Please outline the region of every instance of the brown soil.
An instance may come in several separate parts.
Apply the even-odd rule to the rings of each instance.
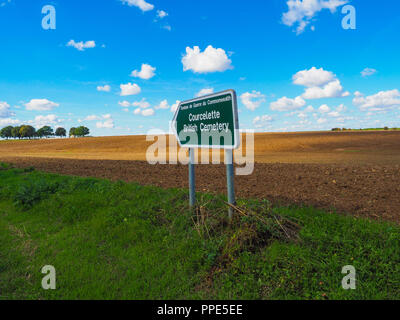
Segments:
[[[236,176],[236,192],[239,197],[250,198],[266,198],[276,204],[286,204],[309,205],[328,210],[334,209],[341,213],[347,213],[362,217],[400,222],[400,165],[354,165],[278,164],[266,164],[256,163],[254,173],[249,176]],[[88,160],[57,159],[39,158],[8,158],[7,161],[13,163],[18,167],[24,167],[33,166],[39,170],[63,174],[105,178],[115,180],[122,180],[167,187],[187,188],[187,166],[181,165],[150,165],[145,161]],[[196,167],[197,191],[226,193],[225,169],[223,165],[199,165]]]
[[[251,176],[236,176],[236,189],[238,197],[257,198],[266,198],[276,203],[287,204],[310,205],[328,210],[333,208],[340,212],[366,217],[400,222],[400,130],[387,132],[314,132],[292,133],[264,133],[255,135],[255,170]],[[146,161],[146,150],[154,141],[147,141],[145,136],[125,136],[75,139],[60,139],[21,141],[0,141],[0,161],[9,161],[20,167],[33,166],[40,170],[65,174],[99,177],[116,180],[133,181],[165,187],[187,187],[187,166],[179,165],[149,165]],[[197,165],[197,191],[225,192],[226,185],[224,167],[220,165]],[[169,152],[168,147],[160,153]]]

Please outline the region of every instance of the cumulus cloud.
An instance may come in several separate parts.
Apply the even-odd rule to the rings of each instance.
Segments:
[[[340,117],[340,113],[337,111],[331,111],[333,112],[329,112],[328,115],[328,116],[333,117]]]
[[[140,71],[136,70],[132,71],[131,76],[134,77],[140,78],[146,80],[150,79],[155,76],[155,72],[156,68],[148,64],[142,64],[141,69]]]
[[[191,70],[195,73],[202,73],[221,72],[225,71],[229,69],[233,69],[232,62],[228,57],[225,51],[220,48],[216,49],[209,45],[202,53],[197,45],[192,48],[188,47],[186,49],[186,54],[182,58],[183,70],[186,71]]]
[[[144,97],[141,101],[137,101],[132,103],[132,106],[137,107],[144,109],[148,108],[150,107],[150,103],[147,102],[145,98]]]
[[[366,77],[374,75],[376,72],[377,74],[377,70],[372,68],[365,68],[362,72],[361,70],[361,75],[364,77]]]
[[[301,85],[307,87],[319,87],[325,85],[335,79],[336,77],[332,72],[324,70],[323,68],[318,69],[315,67],[310,68],[312,69],[307,70],[303,70],[298,72],[292,77],[293,83],[297,85]]]
[[[123,96],[136,95],[140,93],[141,92],[141,88],[136,84],[129,83],[127,84],[121,84],[120,87],[121,91],[120,95]]]
[[[364,96],[362,93],[358,92],[355,93],[355,97],[353,100],[353,104],[359,107],[361,111],[379,111],[387,109],[391,109],[396,107],[400,107],[400,94],[399,90],[395,89],[393,90],[385,91],[381,91],[376,94],[368,96]]]
[[[263,116],[258,116],[253,119],[253,125],[256,127],[254,128],[259,128],[266,127],[274,119],[271,116],[267,115],[261,115]]]
[[[330,107],[328,105],[324,104],[325,105],[321,105],[318,110],[320,110],[318,111],[322,113],[326,113],[330,112]]]
[[[273,101],[270,105],[270,109],[276,111],[289,111],[299,109],[305,106],[306,102],[303,98],[299,96],[294,99],[286,98],[288,97],[283,97],[274,102]]]
[[[155,106],[156,111],[158,109],[168,109],[171,107],[168,105],[168,101],[166,99],[162,101],[161,101],[159,105],[157,106]]]
[[[340,82],[334,73],[327,71],[322,68],[318,69],[314,67],[308,70],[303,70],[296,73],[292,78],[294,84],[299,85],[306,87],[306,89],[301,98],[308,99],[332,98],[341,97],[349,96],[350,92],[344,92],[343,88]]]
[[[108,120],[112,119],[112,118],[111,114],[105,114],[101,116],[94,115],[90,115],[83,119],[86,121],[95,121],[104,120],[102,119]],[[82,122],[82,120],[78,121],[81,122]]]
[[[80,51],[84,51],[86,49],[91,48],[95,48],[96,45],[94,40],[83,42],[84,41],[76,42],[74,40],[70,40],[67,44],[68,47],[73,47],[78,50]]]
[[[201,89],[195,96],[195,97],[199,97],[207,95],[214,93],[214,89],[212,88],[203,88],[205,89]]]
[[[322,118],[318,119],[317,122],[318,124],[322,124],[328,121],[326,120],[328,119]]]
[[[30,102],[25,104],[26,110],[31,111],[49,111],[59,106],[59,104],[48,100],[49,99],[32,99]]]
[[[309,105],[304,111],[305,112],[313,112],[314,110],[313,106]]]
[[[144,109],[136,108],[138,109],[135,109],[133,113],[136,115],[140,115],[145,116],[145,117],[154,115],[155,113],[154,109],[150,108]]]
[[[171,112],[175,113],[181,101],[177,100],[176,103],[171,106]]]
[[[321,11],[325,9],[329,9],[333,14],[337,9],[337,8],[349,2],[348,0],[287,0],[288,11],[283,14],[282,18],[282,22],[286,25],[290,27],[297,25],[296,29],[296,33],[300,34],[305,31],[305,29],[312,19]]]
[[[100,120],[101,118],[101,117],[94,115],[90,115],[88,116],[83,120],[90,121]]]
[[[97,86],[97,91],[110,92],[111,88],[109,85],[106,85],[102,86]]]
[[[6,102],[4,102],[0,101],[0,118],[7,118],[13,116],[15,115],[10,111],[10,105]]]
[[[34,120],[31,120],[27,122],[37,128],[39,128],[45,126],[52,126],[58,124],[62,122],[56,115],[52,114],[44,116],[42,115],[40,115],[35,117]]]
[[[126,108],[130,106],[131,106],[130,102],[129,102],[125,100],[121,102],[118,102],[119,105]]]
[[[168,13],[163,10],[157,10],[157,17],[161,19],[169,15],[168,14]]]
[[[250,94],[250,92],[243,93],[240,97],[241,101],[246,108],[252,111],[253,111],[259,107],[260,105],[266,101],[265,96],[260,92],[253,90]]]
[[[313,87],[307,88],[303,95],[301,96],[305,99],[313,99],[330,98],[345,97],[350,95],[350,93],[346,91],[345,93],[339,80],[335,80],[331,82],[322,87]]]
[[[21,121],[17,119],[7,118],[0,118],[0,127],[3,127],[11,125],[12,126],[18,125],[22,122]]]
[[[155,6],[149,3],[144,0],[121,0],[122,3],[127,5],[129,6],[133,6],[137,7],[144,12],[153,10]]]
[[[110,118],[106,119],[106,120],[102,122],[102,121],[96,123],[96,127],[100,129],[110,129],[114,128],[114,122],[112,118]]]

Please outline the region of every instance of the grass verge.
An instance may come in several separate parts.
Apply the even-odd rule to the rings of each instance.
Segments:
[[[37,172],[32,168],[21,170],[2,164],[0,168],[0,299],[400,299],[400,227],[394,224],[377,222],[324,212],[311,208],[289,207],[271,207],[268,201],[239,200],[234,220],[230,224],[227,219],[225,197],[198,193],[199,206],[194,215],[187,206],[187,194],[186,190],[168,189],[96,179],[65,176]],[[40,287],[43,275],[40,271],[44,265],[53,265],[57,273],[57,290],[44,290]],[[344,265],[354,265],[356,272],[356,290],[343,290],[341,283],[344,276],[341,272]]]

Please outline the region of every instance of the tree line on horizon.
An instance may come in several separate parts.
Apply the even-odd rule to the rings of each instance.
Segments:
[[[65,128],[59,126],[55,131],[49,126],[44,126],[37,130],[32,126],[28,125],[22,125],[20,126],[9,126],[5,127],[0,130],[0,137],[4,139],[11,139],[9,138],[18,139],[25,139],[48,138],[54,136],[62,138],[67,136],[67,132]],[[69,137],[84,137],[90,134],[90,130],[84,126],[74,127],[70,128],[69,133]]]

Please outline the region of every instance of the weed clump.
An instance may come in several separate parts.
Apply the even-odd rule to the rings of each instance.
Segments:
[[[14,201],[14,205],[23,207],[24,209],[28,209],[41,200],[44,199],[50,195],[55,193],[62,187],[60,183],[56,182],[50,182],[42,178],[40,179],[29,179],[23,184],[19,186],[19,187],[13,195],[12,200]]]

